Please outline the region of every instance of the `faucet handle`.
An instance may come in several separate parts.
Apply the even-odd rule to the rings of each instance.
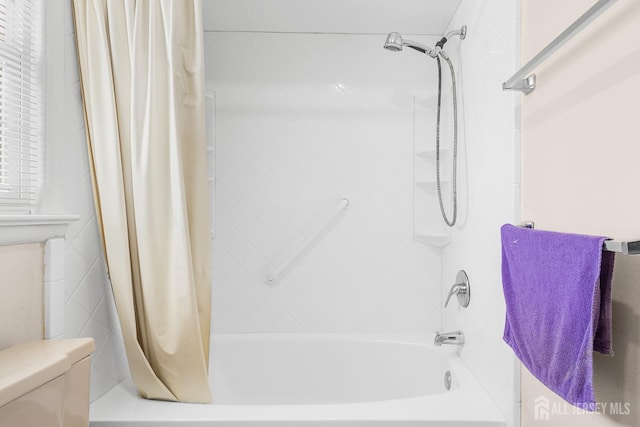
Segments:
[[[455,295],[460,295],[461,293],[465,293],[465,289],[460,286],[462,284],[456,283],[451,288],[446,299],[444,306],[446,308],[448,305],[452,296]]]
[[[464,270],[460,270],[457,274],[456,279],[456,283],[452,286],[446,299],[444,307],[446,308],[448,305],[452,296],[456,294],[458,301],[462,307],[468,307],[470,300],[470,283],[467,275]]]

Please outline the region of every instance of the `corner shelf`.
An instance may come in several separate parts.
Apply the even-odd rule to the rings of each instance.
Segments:
[[[435,162],[436,156],[436,149],[424,149],[422,150],[418,150],[414,153],[416,157],[424,160],[431,161]],[[440,148],[441,158],[446,158],[450,152],[449,148]]]
[[[442,235],[430,235],[414,234],[414,240],[423,243],[433,246],[441,248],[445,246],[449,243],[450,239],[450,234]]]
[[[429,115],[423,103],[414,96],[414,155],[413,159],[414,167],[414,200],[413,237],[415,241],[435,247],[441,248],[449,244],[451,237],[451,232],[442,219],[437,195],[436,170],[436,152],[435,147],[425,147],[425,141],[433,141],[434,131],[429,125],[428,119]],[[441,160],[441,187],[446,197],[449,193],[450,181],[446,179],[449,175],[449,167],[446,161],[442,161],[450,156],[450,147],[441,147],[440,152]]]
[[[436,181],[426,180],[415,180],[415,186],[427,192],[432,193],[437,193],[437,185]],[[441,188],[446,188],[450,185],[450,181],[446,180],[441,180]]]

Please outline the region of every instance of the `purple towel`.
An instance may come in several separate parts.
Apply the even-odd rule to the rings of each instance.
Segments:
[[[502,241],[502,265],[503,287],[506,303],[505,342],[511,346],[517,356],[534,376],[569,403],[584,408],[595,407],[595,398],[593,388],[593,350],[613,356],[611,345],[611,282],[615,253],[603,250],[603,243],[606,238],[535,230],[507,225],[501,227]]]

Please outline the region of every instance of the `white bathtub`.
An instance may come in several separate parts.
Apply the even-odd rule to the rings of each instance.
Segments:
[[[436,426],[459,427],[505,427],[504,417],[499,412],[456,354],[457,347],[435,347],[428,336],[316,334],[214,334],[212,338],[211,379],[214,404],[204,405],[150,401],[138,398],[130,380],[119,385],[91,405],[91,427],[207,426],[216,427],[269,427],[284,426],[317,427],[324,426],[427,427]],[[454,381],[450,391],[445,390],[444,374],[449,370]]]

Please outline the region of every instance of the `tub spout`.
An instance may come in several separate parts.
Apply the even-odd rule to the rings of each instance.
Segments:
[[[465,341],[464,339],[464,335],[462,331],[456,331],[454,332],[440,333],[436,332],[436,337],[435,335],[434,343],[436,346],[440,346],[444,344],[453,345],[463,345]]]

